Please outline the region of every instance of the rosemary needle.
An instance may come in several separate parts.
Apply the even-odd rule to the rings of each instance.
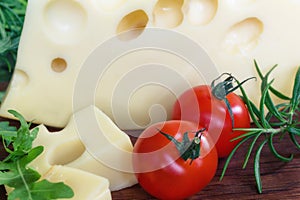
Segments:
[[[300,136],[300,125],[299,121],[300,101],[300,67],[298,67],[295,78],[292,97],[288,97],[272,87],[273,80],[269,80],[270,73],[275,69],[276,65],[264,76],[255,60],[255,67],[259,76],[262,80],[261,87],[261,93],[262,93],[259,107],[256,107],[254,103],[250,101],[244,89],[240,86],[243,96],[243,98],[248,107],[249,113],[256,127],[247,129],[239,128],[238,131],[245,131],[245,134],[236,139],[242,139],[242,140],[231,153],[227,159],[222,172],[220,179],[223,179],[225,173],[228,167],[230,161],[237,150],[241,145],[247,141],[251,141],[244,160],[243,168],[245,168],[248,162],[251,153],[254,151],[254,172],[258,193],[262,193],[262,185],[260,173],[260,158],[261,152],[264,146],[267,145],[274,156],[284,162],[290,162],[293,158],[293,154],[286,157],[278,153],[273,144],[273,140],[274,136],[278,135],[282,137],[283,135],[288,134],[295,147],[300,151],[300,145],[296,138]],[[272,93],[283,101],[281,104],[275,105],[269,93]],[[260,137],[262,137],[264,141],[260,143],[258,149],[254,150],[254,146]]]

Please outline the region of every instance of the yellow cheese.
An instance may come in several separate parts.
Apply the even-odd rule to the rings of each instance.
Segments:
[[[96,176],[101,176],[107,178],[110,184],[109,188],[113,191],[131,186],[137,183],[137,181],[133,173],[131,160],[132,146],[131,142],[128,136],[123,132],[102,112],[93,105],[74,114],[66,128],[57,132],[49,132],[43,124],[39,126],[40,131],[33,145],[36,146],[40,145],[44,146],[44,152],[35,160],[31,163],[31,167],[33,167],[42,174],[48,173],[52,166],[57,165],[68,166],[68,168],[72,168],[90,172]],[[95,116],[94,121],[92,117],[88,118],[87,113],[93,113]],[[87,135],[92,140],[86,141],[85,139]],[[88,127],[97,127],[97,129],[92,130]],[[93,131],[93,133],[88,133],[89,131]]]
[[[74,197],[70,200],[111,200],[111,194],[109,188],[109,181],[102,177],[80,170],[73,168],[62,166],[56,165],[50,168],[50,169],[42,178],[50,181],[51,182],[63,182],[72,188],[74,192]]]
[[[275,64],[280,64],[272,76],[276,78],[275,87],[289,95],[291,91],[292,77],[300,63],[298,48],[300,44],[299,30],[300,22],[298,14],[300,10],[300,2],[292,0],[265,1],[249,0],[120,0],[29,0],[24,27],[20,43],[16,67],[8,92],[1,107],[1,115],[9,118],[8,109],[16,109],[28,119],[35,119],[37,123],[42,123],[53,126],[64,127],[72,114],[76,111],[93,104],[100,108],[122,129],[132,129],[143,128],[151,123],[169,118],[174,99],[187,88],[197,84],[208,83],[221,72],[231,72],[240,80],[257,75],[252,61],[256,58],[265,73]],[[252,81],[245,85],[251,99],[258,103],[259,82]],[[199,47],[203,47],[216,66],[208,61],[203,60],[205,56]],[[137,28],[132,34],[115,35]],[[77,95],[79,86],[83,88],[83,92]]]
[[[138,182],[133,174],[132,161],[132,155],[133,147],[128,136],[123,132],[111,121],[109,117],[104,114],[94,107],[90,106],[74,114],[74,118],[76,122],[76,127],[79,135],[87,150],[78,158],[67,164],[68,166],[84,170],[108,178],[110,182],[110,188],[112,191],[119,190],[126,187],[131,186]]]

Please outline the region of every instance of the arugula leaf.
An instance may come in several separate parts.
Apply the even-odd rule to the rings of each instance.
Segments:
[[[61,182],[57,183],[53,183],[46,180],[41,180],[41,175],[35,170],[27,166],[42,153],[44,149],[43,146],[32,147],[33,142],[37,136],[38,132],[38,128],[30,129],[31,123],[27,123],[23,116],[17,112],[12,110],[8,111],[20,120],[20,128],[11,127],[8,122],[0,122],[0,136],[2,137],[4,148],[8,152],[8,156],[4,160],[0,161],[0,185],[5,185],[13,189],[8,195],[8,200],[46,200],[62,198],[70,198],[74,196],[74,193],[70,187]]]
[[[71,194],[72,191],[61,182],[57,183],[52,183],[46,180],[41,180],[43,181],[36,182],[34,183],[28,188],[23,187],[17,190],[12,191],[8,196],[8,200],[13,200],[17,199],[24,200],[46,200],[62,198],[70,198],[74,195],[68,195],[68,196],[65,194]]]

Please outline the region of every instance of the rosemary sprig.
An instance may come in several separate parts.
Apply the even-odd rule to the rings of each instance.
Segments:
[[[298,69],[295,78],[292,97],[288,97],[272,87],[274,79],[270,81],[269,77],[272,72],[277,66],[276,64],[266,75],[263,75],[256,61],[255,60],[254,64],[258,74],[261,79],[261,96],[260,103],[258,107],[249,99],[243,87],[239,86],[244,100],[247,105],[252,120],[256,127],[244,129],[240,128],[235,130],[244,131],[246,133],[233,140],[242,139],[227,158],[220,179],[221,181],[224,177],[225,173],[232,158],[241,145],[248,141],[250,141],[249,147],[246,154],[243,165],[243,169],[246,167],[252,152],[254,153],[254,172],[257,188],[259,193],[262,193],[262,185],[260,173],[260,158],[263,147],[268,144],[269,149],[275,157],[284,162],[290,162],[293,158],[293,154],[287,157],[280,154],[275,148],[273,142],[274,137],[277,135],[281,137],[288,135],[295,146],[300,150],[300,145],[297,140],[297,136],[300,136],[300,124],[299,120],[300,102],[300,66]],[[275,105],[271,97],[270,92],[280,99],[284,102],[276,105]],[[260,144],[258,144],[258,148],[254,151],[254,147],[259,140],[257,140],[262,137]]]
[[[27,0],[1,0],[0,5],[0,81],[7,81],[11,79],[12,73],[16,60],[18,47],[21,33],[23,26],[24,19],[27,5]]]

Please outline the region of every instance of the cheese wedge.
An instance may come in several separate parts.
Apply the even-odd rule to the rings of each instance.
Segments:
[[[112,200],[111,194],[109,188],[109,181],[102,177],[80,170],[73,168],[62,166],[54,165],[50,169],[42,178],[50,181],[51,182],[63,182],[72,188],[74,192],[74,196],[71,200]]]
[[[50,126],[65,127],[73,113],[90,105],[95,105],[108,115],[122,129],[141,129],[152,123],[168,119],[176,97],[189,87],[200,84],[209,84],[212,79],[223,72],[229,72],[241,80],[257,75],[254,68],[253,60],[256,59],[265,73],[275,64],[279,65],[270,78],[276,78],[274,86],[289,96],[291,92],[292,78],[300,61],[298,50],[300,39],[298,35],[300,24],[298,13],[300,12],[300,2],[293,0],[279,0],[275,3],[271,0],[260,1],[254,0],[151,0],[145,1],[137,0],[29,0],[24,27],[20,42],[16,67],[8,92],[1,107],[0,115],[10,117],[6,110],[11,109],[19,110],[27,119],[35,119],[37,123],[43,123]],[[259,81],[250,81],[245,86],[250,97],[254,102],[259,103]],[[212,61],[211,63],[201,48],[202,46]],[[127,34],[117,35],[135,29]]]
[[[77,126],[77,132],[81,140],[84,144],[86,148],[85,152],[75,160],[74,160],[66,165],[69,166],[93,173],[108,178],[110,182],[110,189],[114,191],[131,186],[137,183],[136,177],[133,175],[132,158],[132,154],[133,148],[129,137],[123,132],[112,122],[108,116],[101,112],[93,106],[91,106],[76,113],[74,116]]]
[[[68,168],[80,169],[82,171],[87,171],[97,176],[102,176],[109,180],[110,184],[109,188],[112,191],[119,190],[133,185],[137,183],[135,176],[133,173],[131,160],[133,147],[128,136],[123,132],[102,112],[97,107],[91,106],[74,114],[67,126],[63,130],[56,132],[49,132],[43,124],[39,126],[40,131],[36,139],[33,144],[35,146],[44,145],[44,152],[29,165],[34,168],[42,174],[45,174],[56,165],[68,166]],[[96,129],[92,130],[88,127],[96,127]],[[93,115],[87,116],[92,113]]]

